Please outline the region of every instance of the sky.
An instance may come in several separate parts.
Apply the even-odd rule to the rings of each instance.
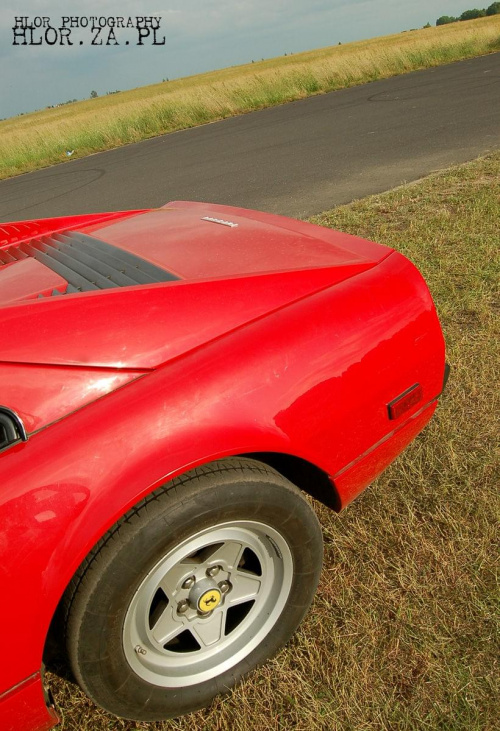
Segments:
[[[456,16],[475,4],[466,0],[313,0],[80,0],[1,0],[0,15],[0,119],[74,99],[88,98],[93,90],[102,95],[109,91],[123,90],[211,70],[301,51],[418,28],[442,15]],[[136,17],[159,17],[156,42],[152,27],[115,28],[107,46],[109,26],[99,32],[91,30],[92,18],[132,18],[135,22]],[[88,19],[88,27],[73,27],[66,21],[63,34],[59,30],[63,25],[62,18],[72,18],[81,26]],[[30,45],[31,31],[22,27],[41,23],[50,27],[33,29],[33,41],[41,44]],[[13,29],[16,17],[29,20],[19,21],[15,39]]]

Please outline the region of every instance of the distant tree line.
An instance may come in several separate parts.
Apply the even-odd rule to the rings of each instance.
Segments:
[[[64,105],[71,104],[78,101],[76,98],[75,99],[71,99],[54,105],[49,105],[44,108],[46,109],[50,109],[60,107]],[[38,111],[40,110],[35,110]],[[24,113],[19,113],[22,114]]]
[[[90,94],[90,98],[93,99],[98,97],[99,95],[97,91],[93,90],[92,90]],[[115,94],[120,93],[121,90],[116,90],[112,91],[108,91],[107,90],[106,95],[111,95]]]
[[[500,13],[500,2],[493,2],[487,9],[473,9],[465,10],[459,17],[445,16],[447,15],[442,16],[436,20],[436,26],[443,25],[460,21],[465,21],[487,16],[492,16]]]

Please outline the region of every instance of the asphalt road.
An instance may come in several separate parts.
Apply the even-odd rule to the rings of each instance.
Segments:
[[[0,221],[19,220],[38,217],[158,206],[175,199],[201,200],[259,209],[301,218],[369,194],[380,192],[452,164],[463,162],[500,146],[500,52],[491,55],[342,90],[153,139],[0,182]]]

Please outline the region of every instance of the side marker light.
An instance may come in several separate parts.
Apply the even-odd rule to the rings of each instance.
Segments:
[[[422,400],[423,392],[422,385],[415,383],[387,405],[389,419],[393,420],[397,419]]]

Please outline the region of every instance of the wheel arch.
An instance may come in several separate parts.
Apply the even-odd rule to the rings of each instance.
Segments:
[[[270,467],[302,491],[336,512],[340,512],[341,506],[340,498],[333,483],[325,471],[312,463],[300,457],[284,452],[251,452],[247,453],[230,454],[224,457],[215,457],[176,474],[176,478],[185,476],[197,469],[234,458],[246,459],[254,461]],[[64,647],[65,637],[64,597],[75,576],[77,569],[64,588],[54,611],[47,631],[44,645],[43,658],[44,663],[48,668],[67,676],[68,672],[68,666]],[[148,498],[158,487],[157,484],[141,498],[140,502]]]
[[[204,464],[169,481],[125,514],[89,555],[74,580],[67,597],[67,622],[66,645],[71,668],[82,689],[100,706],[122,717],[149,722],[182,714],[206,704],[222,688],[228,689],[253,667],[262,663],[289,639],[306,612],[319,580],[322,562],[321,528],[312,506],[299,489],[262,462],[237,456]],[[245,612],[230,615],[232,599],[213,620],[197,616],[198,597],[191,596],[192,586],[184,586],[189,576],[205,597],[211,573],[216,552],[221,574]],[[189,654],[165,656],[165,627]],[[164,599],[161,620],[156,612],[159,586]],[[190,612],[186,625],[177,618],[176,613]],[[135,659],[138,647],[148,656],[145,661]],[[233,548],[221,550],[225,543],[239,544],[236,555]],[[160,624],[160,637],[150,635]],[[197,646],[184,638],[187,633]],[[200,657],[195,650],[209,653]],[[186,565],[186,556],[194,560]]]
[[[311,462],[300,457],[282,452],[256,452],[236,455],[243,458],[250,458],[260,462],[272,468],[304,492],[336,512],[341,512],[341,500],[336,488],[326,472]]]

